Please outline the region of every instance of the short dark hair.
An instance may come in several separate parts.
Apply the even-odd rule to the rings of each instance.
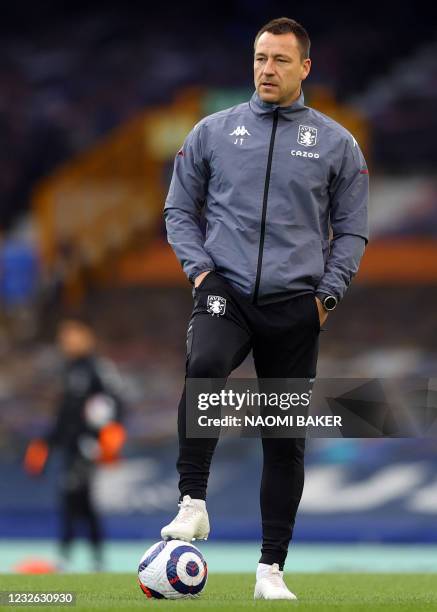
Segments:
[[[309,58],[310,48],[310,39],[308,34],[304,27],[295,20],[285,17],[281,17],[272,20],[263,26],[256,35],[254,43],[254,50],[261,35],[266,32],[269,32],[276,35],[289,33],[293,33],[296,37],[300,48],[302,60],[303,59]]]

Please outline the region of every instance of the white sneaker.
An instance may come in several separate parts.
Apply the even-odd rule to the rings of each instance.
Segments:
[[[287,587],[283,579],[283,572],[279,570],[279,565],[275,563],[276,564],[271,565],[269,570],[258,578],[257,579],[254,592],[254,599],[278,600],[282,599],[293,600],[297,600],[297,598]]]
[[[189,495],[185,495],[179,504],[179,511],[177,515],[169,524],[162,528],[161,533],[162,540],[176,539],[190,542],[197,539],[202,539],[207,540],[210,529],[208,514],[204,500],[192,499]]]

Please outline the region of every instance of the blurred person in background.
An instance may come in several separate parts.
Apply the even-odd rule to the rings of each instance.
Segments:
[[[320,327],[344,296],[358,267],[368,239],[368,169],[357,141],[346,129],[322,113],[305,106],[301,85],[310,72],[310,41],[306,30],[292,19],[280,18],[266,24],[256,35],[254,49],[254,80],[256,89],[250,101],[205,117],[193,128],[176,156],[173,175],[165,206],[168,239],[194,288],[194,307],[188,328],[186,378],[224,380],[239,366],[251,350],[259,379],[296,378],[313,379],[316,375]],[[256,572],[255,599],[297,599],[283,582],[283,569],[303,489],[305,439],[263,438],[263,469],[260,494],[263,538],[261,556]],[[187,404],[185,387],[178,412],[180,513],[160,531],[163,539],[207,539],[210,530],[205,501],[210,465],[218,438],[194,438],[186,435]],[[206,237],[201,230],[200,220],[203,211],[206,219]]]
[[[31,441],[26,452],[24,463],[26,471],[32,475],[40,475],[43,471],[50,453],[55,448],[60,448],[63,456],[62,472],[60,477],[61,557],[61,569],[68,569],[72,543],[77,534],[77,528],[82,522],[87,528],[87,536],[93,550],[94,570],[101,571],[103,564],[102,550],[103,536],[101,523],[92,496],[92,484],[97,465],[116,462],[125,440],[125,431],[121,423],[122,413],[122,398],[120,378],[112,363],[96,355],[96,335],[90,323],[82,316],[74,315],[62,320],[58,326],[57,339],[59,347],[65,359],[65,364],[62,379],[62,393],[53,426],[45,438]]]

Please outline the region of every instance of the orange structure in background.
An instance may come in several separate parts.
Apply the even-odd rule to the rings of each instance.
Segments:
[[[369,243],[363,258],[357,278],[359,282],[371,283],[400,284],[423,284],[437,282],[437,240],[404,239],[384,240]]]
[[[163,204],[165,197],[165,163],[174,156],[185,136],[200,118],[202,93],[199,89],[190,89],[181,94],[168,106],[149,109],[139,116],[118,128],[88,151],[63,165],[57,171],[37,185],[33,198],[33,210],[39,232],[41,259],[48,273],[62,278],[65,292],[70,301],[76,301],[82,297],[85,285],[84,278],[95,283],[114,281],[114,263],[136,243],[148,244],[161,230]]]

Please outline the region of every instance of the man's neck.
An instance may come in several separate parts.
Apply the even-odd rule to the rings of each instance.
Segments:
[[[295,91],[293,95],[285,101],[279,104],[280,107],[287,107],[294,103],[296,101],[297,101],[301,94],[301,87],[299,87],[299,89]]]

